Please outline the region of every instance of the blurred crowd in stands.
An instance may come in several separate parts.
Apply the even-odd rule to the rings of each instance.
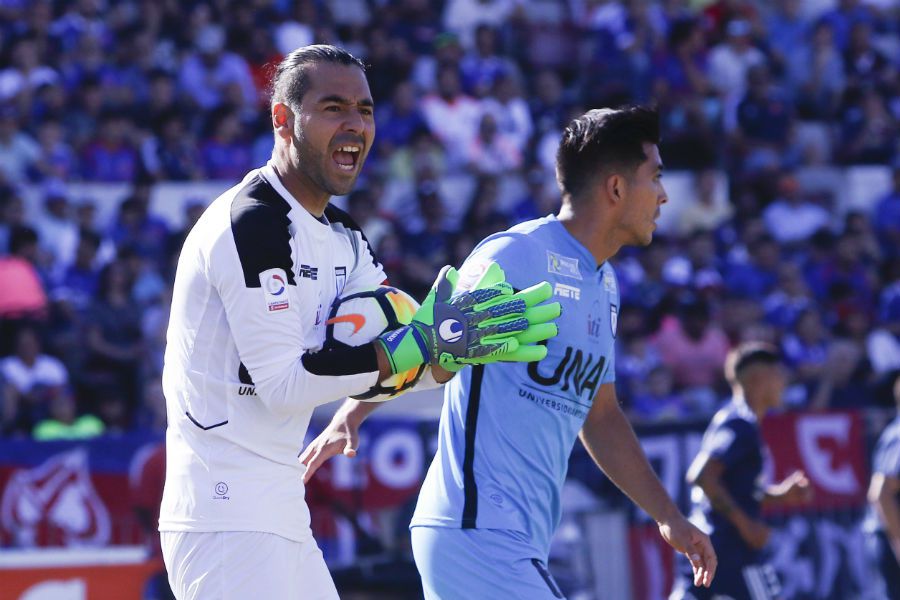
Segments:
[[[636,422],[707,417],[723,399],[722,365],[728,347],[744,339],[770,340],[782,347],[793,376],[786,403],[793,409],[891,405],[887,383],[900,366],[900,9],[894,0],[85,0],[0,0],[0,357],[0,435],[49,439],[137,429],[163,431],[166,417],[160,377],[171,283],[181,242],[211,197],[187,204],[184,227],[174,227],[150,210],[151,193],[157,181],[237,180],[268,159],[273,144],[266,88],[271,65],[295,47],[317,42],[341,45],[365,60],[376,106],[377,140],[359,183],[345,204],[374,245],[394,284],[421,298],[442,264],[460,264],[477,240],[516,222],[554,212],[560,200],[551,179],[557,139],[568,119],[589,108],[652,101],[661,111],[665,168],[696,172],[696,192],[674,228],[647,248],[623,251],[615,261],[624,299],[618,325],[618,394]],[[805,186],[798,172],[811,166],[883,165],[893,169],[893,189],[869,211],[840,211],[841,189]],[[91,197],[70,194],[71,182],[123,182],[130,185],[113,219],[102,223]],[[448,177],[469,181],[469,193],[446,198],[439,183]],[[400,182],[412,190],[402,202],[384,206],[384,190]],[[727,203],[713,202],[717,173],[727,174]],[[500,188],[511,179],[519,182],[515,202],[499,202]],[[25,207],[21,189],[38,186],[40,207]]]

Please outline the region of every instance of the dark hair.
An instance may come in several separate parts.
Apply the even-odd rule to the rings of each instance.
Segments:
[[[10,230],[8,245],[10,254],[17,254],[26,247],[38,243],[39,239],[37,232],[29,226],[16,226]]]
[[[102,239],[100,235],[95,232],[84,228],[79,229],[79,243],[87,243],[94,251],[98,250],[102,243]]]
[[[272,80],[271,103],[280,102],[293,106],[299,106],[310,84],[307,67],[311,65],[322,63],[330,63],[348,66],[355,66],[365,72],[366,68],[363,62],[344,49],[330,45],[310,45],[295,49],[283,58],[275,68]]]
[[[674,49],[689,39],[699,24],[692,18],[682,18],[675,21],[671,26],[669,30],[667,42],[670,49]]]
[[[579,197],[598,175],[611,169],[633,172],[647,157],[643,149],[643,143],[659,144],[659,118],[656,109],[640,106],[632,106],[616,109],[597,109],[591,110],[571,121],[563,132],[556,158],[557,181],[563,194],[573,198]]]
[[[756,364],[773,365],[778,365],[782,363],[781,355],[777,348],[771,344],[760,342],[748,342],[740,345],[729,353],[725,365],[725,377],[732,384],[736,383],[742,371]]]

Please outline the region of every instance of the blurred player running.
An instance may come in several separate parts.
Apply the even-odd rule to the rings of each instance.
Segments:
[[[547,569],[550,540],[560,518],[562,489],[572,448],[578,436],[598,465],[627,494],[657,521],[662,538],[692,560],[697,585],[710,585],[717,566],[710,540],[680,513],[653,472],[616,398],[614,344],[620,300],[615,274],[608,260],[624,245],[649,245],[666,194],[661,182],[662,165],[658,150],[658,117],[655,111],[638,107],[619,110],[592,110],[571,122],[564,133],[557,157],[557,172],[563,200],[561,213],[525,223],[481,241],[461,269],[461,288],[478,279],[494,262],[501,265],[513,286],[523,288],[542,278],[548,278],[563,306],[559,336],[547,342],[548,358],[528,364],[478,367],[462,372],[447,385],[440,423],[438,450],[425,479],[411,525],[413,549],[427,599],[472,600],[483,598],[552,599],[564,596]],[[312,472],[326,457],[355,446],[358,423],[372,407],[348,403],[304,454]]]
[[[344,213],[329,204],[331,196],[351,191],[374,139],[373,104],[362,64],[346,51],[330,46],[308,46],[291,52],[276,68],[271,113],[276,145],[271,160],[213,202],[188,235],[179,259],[174,287],[163,378],[168,413],[166,479],[159,524],[163,554],[173,591],[179,599],[337,599],[335,587],[311,532],[298,451],[315,406],[364,391],[391,375],[425,363],[459,369],[465,364],[532,358],[544,348],[519,344],[519,333],[533,341],[555,334],[555,326],[545,323],[536,336],[525,312],[528,304],[542,299],[540,288],[521,297],[500,279],[471,292],[455,294],[456,271],[445,267],[411,324],[360,347],[320,352],[325,334],[323,314],[342,291],[372,288],[385,281],[384,272],[358,226]],[[478,322],[491,317],[490,328]],[[539,314],[552,319],[552,309]]]
[[[880,436],[874,453],[872,474],[868,494],[870,510],[865,522],[865,527],[874,537],[874,545],[875,560],[884,581],[886,597],[892,600],[900,599],[900,416],[897,416],[885,429]],[[900,374],[894,382],[893,391],[895,402],[900,408]]]
[[[726,376],[732,388],[732,400],[714,416],[702,439],[701,449],[687,473],[688,482],[695,486],[692,491],[692,520],[709,533],[718,553],[720,564],[717,580],[706,590],[691,589],[687,582],[687,568],[682,563],[684,574],[677,582],[669,600],[705,599],[762,600],[778,598],[780,585],[773,568],[765,562],[763,552],[772,531],[760,519],[762,503],[793,503],[808,500],[811,494],[809,483],[802,471],[794,472],[778,485],[765,485],[761,480],[764,460],[760,425],[767,410],[780,406],[785,383],[785,375],[779,355],[773,346],[750,342],[733,350],[726,361]]]

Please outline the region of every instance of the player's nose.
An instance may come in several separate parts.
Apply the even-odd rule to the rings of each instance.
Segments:
[[[346,111],[342,125],[342,129],[345,131],[355,133],[361,133],[365,127],[365,122],[362,116],[358,110],[351,110]]]

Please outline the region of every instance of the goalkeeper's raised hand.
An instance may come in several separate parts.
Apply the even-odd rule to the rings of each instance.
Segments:
[[[493,262],[475,288],[454,294],[459,275],[452,267],[444,267],[430,292],[408,326],[384,334],[377,339],[384,349],[394,373],[403,372],[422,363],[436,364],[449,370],[457,370],[467,364],[486,364],[500,360],[515,361],[541,360],[547,349],[535,343],[554,336],[558,330],[555,324],[549,322],[560,315],[559,303],[535,306],[551,296],[550,284],[543,283],[518,293],[507,283],[500,266]]]

